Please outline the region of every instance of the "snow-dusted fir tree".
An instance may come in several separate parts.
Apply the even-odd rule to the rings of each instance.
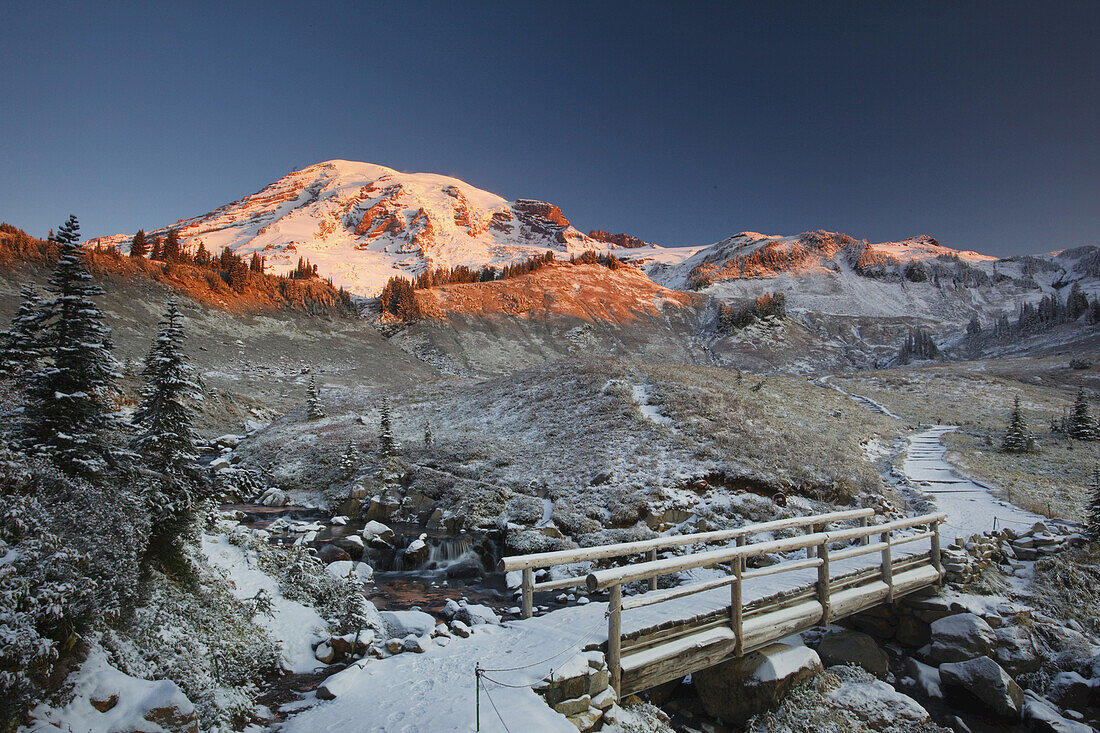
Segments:
[[[346,448],[341,457],[340,470],[344,478],[351,478],[359,468],[359,452],[353,442],[350,439]]]
[[[392,431],[390,406],[388,398],[383,397],[381,404],[380,413],[379,446],[382,457],[389,457],[397,455],[398,451],[398,445]]]
[[[60,244],[60,257],[45,289],[55,297],[46,304],[43,325],[43,363],[31,377],[31,387],[23,425],[23,434],[31,450],[49,455],[59,467],[71,473],[96,474],[113,461],[108,433],[113,424],[110,396],[114,390],[115,368],[109,329],[105,324],[103,313],[92,299],[104,292],[92,279],[84,264],[82,250],[79,244],[79,223],[71,215],[52,240]]]
[[[320,402],[319,392],[313,375],[311,374],[309,383],[307,389],[307,416],[309,420],[314,420],[324,418],[325,414]]]
[[[1100,467],[1094,467],[1091,484],[1091,494],[1088,509],[1088,520],[1085,534],[1087,539],[1091,542],[1100,542]]]
[[[429,448],[432,446],[434,438],[431,428],[430,420],[425,422],[424,437],[424,447]]]
[[[21,291],[21,302],[11,322],[11,327],[0,335],[0,376],[15,376],[24,372],[32,371],[41,355],[42,349],[40,338],[43,322],[48,313],[36,286],[32,283],[23,285]]]
[[[1035,439],[1028,429],[1027,425],[1022,413],[1019,395],[1016,395],[1007,431],[1002,444],[1002,450],[1006,452],[1017,453],[1029,452],[1035,450],[1036,446]]]
[[[1100,436],[1096,421],[1091,414],[1088,399],[1084,389],[1079,389],[1072,409],[1069,416],[1067,427],[1067,431],[1070,437],[1079,440],[1097,440]]]
[[[202,484],[194,443],[192,411],[186,402],[199,397],[199,386],[191,380],[191,370],[185,360],[182,345],[185,337],[182,327],[182,316],[174,299],[169,299],[153,345],[144,363],[142,374],[146,382],[139,405],[133,416],[133,424],[138,432],[132,443],[158,477],[150,483],[147,497],[153,524],[150,546],[154,553],[164,555],[189,522]]]

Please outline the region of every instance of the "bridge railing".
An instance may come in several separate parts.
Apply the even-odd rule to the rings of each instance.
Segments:
[[[865,508],[809,516],[795,517],[748,525],[731,529],[655,538],[647,540],[575,549],[505,557],[499,561],[497,568],[500,572],[522,571],[521,587],[522,595],[522,618],[529,618],[533,612],[533,596],[535,592],[586,586],[586,576],[569,577],[535,583],[535,570],[580,562],[620,558],[644,554],[649,562],[656,561],[658,551],[677,547],[733,541],[742,547],[750,536],[787,529],[808,528],[811,534],[824,531],[831,523],[858,520],[863,528],[868,526],[868,519],[876,513],[872,508]],[[649,577],[649,589],[655,592],[659,575]]]
[[[893,567],[892,550],[897,546],[925,539],[930,540],[929,560],[941,580],[943,576],[940,552],[939,524],[947,518],[945,513],[932,513],[876,525],[809,534],[801,536],[656,560],[596,571],[586,577],[586,586],[591,591],[609,589],[607,660],[615,689],[620,691],[622,641],[621,620],[623,611],[644,607],[729,585],[731,589],[730,622],[735,638],[734,654],[740,656],[743,651],[743,620],[744,610],[742,586],[745,579],[817,567],[816,592],[822,607],[821,625],[829,623],[834,612],[830,603],[830,562],[875,553],[881,553],[881,581],[887,585],[886,602],[893,601]],[[713,567],[721,563],[730,565],[729,576],[642,594],[623,599],[622,585],[694,569]],[[794,551],[807,548],[807,558],[754,569],[745,569],[746,560],[766,554]],[[924,531],[893,538],[893,532],[924,526]],[[834,552],[830,544],[858,542]],[[829,514],[804,519],[821,521]],[[872,535],[879,535],[879,542],[870,542]]]

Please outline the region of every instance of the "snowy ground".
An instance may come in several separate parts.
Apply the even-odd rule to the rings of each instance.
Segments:
[[[367,662],[362,669],[352,669],[345,692],[334,701],[321,703],[292,717],[281,729],[288,732],[323,730],[470,731],[475,723],[475,664],[487,669],[525,668],[488,675],[512,688],[486,682],[487,694],[482,693],[481,722],[483,731],[503,730],[497,711],[511,730],[574,731],[565,718],[556,714],[527,686],[573,658],[584,646],[606,640],[606,603],[592,603],[497,627],[480,625],[470,639],[456,639],[446,647],[431,646],[425,654],[403,654],[384,660]],[[986,488],[954,472],[945,459],[940,436],[954,428],[940,425],[913,436],[903,470],[913,483],[925,491],[955,491],[933,495],[941,509],[949,514],[948,527],[963,537],[992,528],[992,519],[1029,525],[1042,518],[997,500]],[[692,615],[727,606],[729,590],[724,588],[624,613],[623,633],[681,614]],[[804,570],[748,580],[744,590],[746,602],[798,584],[812,584],[817,570]],[[877,554],[834,563],[833,574],[878,562]],[[923,541],[906,545],[906,552],[922,552],[928,547]]]
[[[277,580],[256,567],[255,560],[249,557],[243,549],[230,543],[225,535],[204,535],[202,543],[203,550],[212,564],[224,570],[234,589],[234,595],[243,600],[253,598],[262,588],[272,598],[273,616],[258,616],[257,621],[273,638],[282,642],[285,667],[292,672],[310,672],[318,666],[311,644],[315,639],[326,635],[327,625],[315,609],[284,597],[279,589]]]
[[[946,449],[940,436],[957,429],[953,426],[938,425],[910,437],[908,452],[901,470],[918,489],[931,495],[938,507],[949,515],[944,533],[949,538],[959,537],[966,538],[995,528],[999,529],[1007,525],[1023,530],[1046,518],[1012,505],[994,496],[986,486],[958,473],[945,458]]]

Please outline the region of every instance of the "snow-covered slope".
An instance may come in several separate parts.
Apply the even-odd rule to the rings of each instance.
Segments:
[[[212,254],[228,247],[245,257],[257,252],[265,257],[270,272],[281,273],[294,269],[300,256],[317,265],[321,275],[359,295],[376,295],[391,275],[417,275],[429,268],[509,264],[551,250],[563,257],[589,249],[606,250],[614,246],[591,238],[574,228],[555,205],[527,199],[510,201],[451,177],[425,173],[402,173],[380,165],[332,159],[289,174],[258,192],[209,213],[174,223],[185,247],[196,248],[200,240]],[[91,241],[126,248],[130,235],[117,235]]]
[[[748,300],[764,292],[785,293],[790,311],[874,318],[918,318],[944,323],[964,323],[973,316],[990,317],[1004,312],[1014,314],[1022,302],[1037,302],[1045,293],[1060,292],[1063,298],[1070,284],[1078,280],[1089,295],[1100,290],[1100,250],[1091,246],[1042,255],[1003,259],[944,246],[927,234],[897,242],[871,243],[838,233],[818,231],[795,236],[777,236],[746,231],[707,247],[691,250],[633,251],[623,256],[641,263],[654,280],[670,288],[696,289],[726,301]]]

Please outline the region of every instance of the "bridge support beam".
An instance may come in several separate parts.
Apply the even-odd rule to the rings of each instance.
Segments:
[[[657,560],[657,549],[655,548],[648,551],[647,556],[648,561],[652,562]],[[649,579],[649,589],[653,591],[657,590],[658,584],[657,585],[658,577],[654,576]]]
[[[933,566],[939,575],[940,580],[938,585],[943,583],[944,573],[942,566],[940,539],[940,522],[936,521],[931,524],[932,536],[930,539],[930,558]]]

